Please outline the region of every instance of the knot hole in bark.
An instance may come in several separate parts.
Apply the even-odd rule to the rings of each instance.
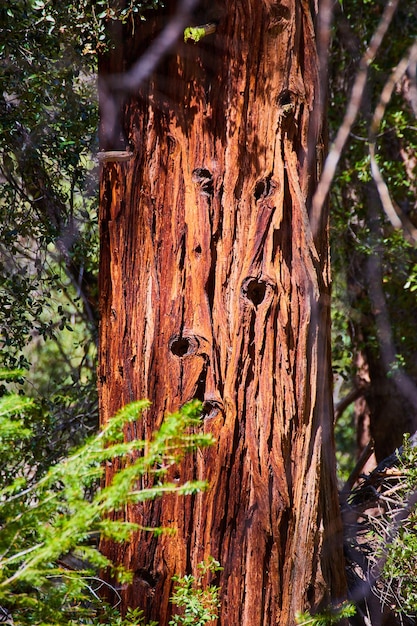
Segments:
[[[169,348],[172,355],[179,358],[187,357],[193,355],[198,355],[202,357],[206,360],[208,359],[206,348],[207,341],[202,337],[189,333],[191,334],[181,333],[183,334],[174,335],[169,342]]]
[[[264,199],[270,196],[278,186],[278,183],[272,179],[270,175],[261,179],[255,184],[254,192],[254,197],[256,202]]]
[[[192,178],[193,182],[199,186],[201,190],[201,193],[208,196],[212,196],[214,192],[213,180],[213,176],[211,172],[207,169],[203,168],[195,168],[192,173]]]
[[[265,299],[268,293],[272,290],[272,286],[266,280],[254,277],[247,277],[242,284],[242,294],[244,298],[248,300],[257,308]]]
[[[282,115],[286,116],[295,111],[297,101],[297,97],[295,93],[291,91],[286,89],[281,92],[277,98],[277,103]]]
[[[153,576],[150,572],[142,568],[135,571],[134,576],[134,582],[142,586],[152,589],[156,587],[158,580],[159,576]]]
[[[287,7],[282,4],[279,4],[271,6],[269,16],[269,21],[268,30],[272,36],[276,36],[286,28],[291,17],[291,10]]]
[[[217,416],[221,412],[223,412],[224,408],[222,402],[216,399],[210,398],[206,398],[203,403],[201,418],[204,419],[212,419]]]
[[[170,347],[171,353],[175,356],[180,358],[192,353],[192,346],[189,338],[185,337],[176,337],[171,340]]]

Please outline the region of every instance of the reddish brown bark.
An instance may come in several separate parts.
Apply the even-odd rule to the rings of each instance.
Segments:
[[[201,427],[215,435],[217,445],[188,459],[178,472],[182,481],[194,477],[208,479],[210,491],[192,498],[169,497],[128,511],[129,518],[151,526],[160,525],[178,528],[176,535],[156,538],[144,532],[128,545],[105,547],[109,554],[135,571],[133,584],[123,591],[123,603],[141,607],[162,626],[168,624],[172,574],[192,570],[208,554],[221,562],[222,603],[219,624],[250,626],[294,623],[295,612],[343,594],[344,580],[333,456],[331,387],[328,357],[329,321],[329,275],[326,218],[315,246],[309,228],[308,209],[318,176],[317,153],[323,144],[321,127],[312,132],[311,117],[318,88],[317,60],[310,2],[295,0],[282,4],[256,0],[238,0],[221,9],[217,33],[195,45],[178,44],[177,54],[165,61],[139,97],[132,97],[125,108],[124,127],[135,153],[129,162],[103,164],[101,180],[101,317],[99,383],[102,421],[106,421],[123,403],[147,396],[153,407],[126,436],[149,436],[167,412],[196,396],[206,403]],[[129,41],[125,48],[128,63],[134,60],[139,48]],[[135,28],[135,39],[141,40],[140,27]]]

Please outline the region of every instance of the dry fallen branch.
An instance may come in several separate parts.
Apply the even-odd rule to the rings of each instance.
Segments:
[[[377,624],[386,606],[398,612],[403,609],[402,580],[386,570],[385,566],[389,557],[389,549],[399,537],[400,530],[410,524],[409,518],[413,513],[417,504],[417,491],[410,489],[408,468],[404,463],[404,458],[408,459],[406,463],[410,462],[403,448],[401,448],[379,464],[370,474],[358,476],[358,480],[353,488],[351,479],[344,488],[341,501],[344,519],[345,544],[350,582],[351,599],[358,604],[359,612],[369,611],[370,623]],[[409,614],[402,612],[400,616],[401,623],[410,623],[403,619]],[[415,446],[415,435],[408,445]]]

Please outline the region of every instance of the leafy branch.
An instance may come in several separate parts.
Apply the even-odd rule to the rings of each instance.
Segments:
[[[146,401],[137,401],[123,408],[96,436],[92,437],[70,455],[52,467],[38,480],[31,484],[25,476],[14,476],[0,485],[0,604],[19,616],[19,623],[38,623],[34,618],[35,612],[44,615],[39,623],[45,623],[45,616],[54,615],[52,624],[69,623],[69,618],[83,613],[83,602],[93,603],[90,588],[92,579],[97,579],[97,570],[108,567],[121,583],[130,580],[130,573],[122,569],[115,568],[110,560],[99,552],[96,539],[100,536],[118,542],[128,541],[133,532],[142,529],[140,525],[117,519],[117,512],[128,504],[156,498],[168,493],[183,495],[194,494],[208,486],[203,481],[190,481],[182,484],[173,483],[166,479],[167,471],[177,464],[191,451],[212,444],[212,436],[196,432],[192,434],[189,429],[197,430],[201,408],[199,402],[192,402],[173,414],[167,415],[159,431],[155,433],[150,442],[139,440],[124,442],[123,431],[126,424],[139,419],[141,414],[150,404]],[[19,414],[25,407],[25,400],[18,396],[4,396],[0,401],[0,452],[10,448],[22,434],[23,421]],[[116,462],[120,468],[106,487],[100,487],[107,464]],[[71,555],[79,561],[81,568],[71,572],[66,565],[66,555]],[[149,486],[145,488],[140,487],[141,481],[146,475]],[[30,429],[25,428],[22,435],[30,438]],[[153,532],[164,532],[159,528]]]

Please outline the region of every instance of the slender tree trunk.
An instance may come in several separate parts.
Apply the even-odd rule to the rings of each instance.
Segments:
[[[398,314],[397,298],[402,296],[401,289],[390,291],[384,287],[384,252],[382,243],[384,235],[384,229],[381,220],[382,210],[375,185],[371,182],[366,189],[366,199],[368,210],[367,222],[370,227],[370,248],[373,254],[364,254],[357,250],[352,257],[348,279],[348,287],[352,306],[357,309],[352,336],[360,359],[356,369],[360,378],[365,370],[369,383],[364,394],[365,412],[362,416],[368,423],[368,435],[375,441],[375,458],[378,463],[390,455],[403,444],[404,433],[414,433],[417,428],[417,395],[416,372],[411,359],[404,359],[405,365],[399,355],[405,351],[401,336],[395,334],[392,322]],[[414,310],[411,306],[410,313],[402,313],[402,324],[411,327],[416,322]],[[358,439],[359,446],[361,433],[359,428]],[[360,420],[358,426],[362,425]]]
[[[105,162],[102,168],[100,214],[101,244],[101,318],[99,380],[101,418],[104,422],[124,403],[147,396],[153,405],[142,421],[126,432],[127,437],[148,437],[169,411],[196,397],[205,402],[201,427],[215,435],[216,446],[192,456],[179,469],[175,479],[204,478],[210,482],[210,491],[192,498],[170,497],[129,510],[128,518],[149,526],[176,527],[176,534],[157,537],[144,532],[128,545],[106,545],[105,552],[135,571],[133,583],[122,592],[124,606],[140,606],[163,626],[169,621],[173,574],[192,570],[210,554],[225,567],[220,577],[222,601],[219,623],[224,626],[293,625],[295,612],[344,595],[344,577],[333,457],[331,379],[329,364],[329,275],[326,215],[315,245],[309,228],[308,209],[318,176],[318,156],[323,147],[322,124],[312,124],[313,105],[318,96],[318,63],[310,2],[291,0],[285,4],[263,0],[240,0],[210,5],[210,18],[218,20],[217,32],[194,45],[179,43],[175,53],[159,65],[157,73],[124,108],[123,126],[135,154],[128,162]],[[147,41],[137,24],[133,36],[102,62],[102,73],[131,64]],[[143,27],[150,32],[159,25],[160,13]]]

